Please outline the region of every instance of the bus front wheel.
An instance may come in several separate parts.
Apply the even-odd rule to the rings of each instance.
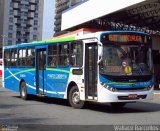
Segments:
[[[23,80],[23,82],[21,82],[20,89],[20,95],[22,99],[27,100],[28,98],[27,89],[26,88],[26,84]]]
[[[69,92],[69,102],[72,107],[80,109],[81,107],[82,109],[84,105],[84,101],[80,100],[80,94],[77,86],[73,86]]]

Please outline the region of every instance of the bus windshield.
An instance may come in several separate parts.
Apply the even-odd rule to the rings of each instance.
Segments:
[[[119,44],[113,43],[115,44],[104,44],[103,53],[103,57],[102,61],[100,65],[100,73],[108,75],[120,76],[124,75],[126,76],[131,75],[135,76],[146,75],[151,75],[151,60],[151,49],[149,46],[142,44]]]

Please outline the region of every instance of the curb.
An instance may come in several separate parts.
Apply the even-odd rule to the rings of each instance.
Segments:
[[[154,95],[160,95],[160,92],[154,92]]]

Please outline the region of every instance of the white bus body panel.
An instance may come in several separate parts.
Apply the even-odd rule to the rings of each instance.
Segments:
[[[76,75],[70,74],[69,76],[68,83],[67,87],[68,87],[71,82],[74,82],[77,86],[79,90],[80,94],[80,98],[81,100],[85,100],[85,92],[84,83],[82,83],[82,81],[84,78],[84,72],[83,75]],[[66,90],[64,98],[67,99],[67,93],[70,93],[66,91],[69,89],[67,88],[66,87]],[[73,69],[80,69],[78,68],[74,67],[76,68],[71,68],[70,72],[71,70],[71,73]]]

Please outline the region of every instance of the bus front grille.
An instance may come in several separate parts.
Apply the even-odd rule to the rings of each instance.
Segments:
[[[127,96],[118,96],[118,99],[121,100],[135,100],[142,99],[146,99],[147,95],[139,95],[135,98],[130,98]]]
[[[130,92],[135,91],[133,92],[140,91],[146,91],[146,87],[141,87],[139,88],[116,88],[117,92]]]

